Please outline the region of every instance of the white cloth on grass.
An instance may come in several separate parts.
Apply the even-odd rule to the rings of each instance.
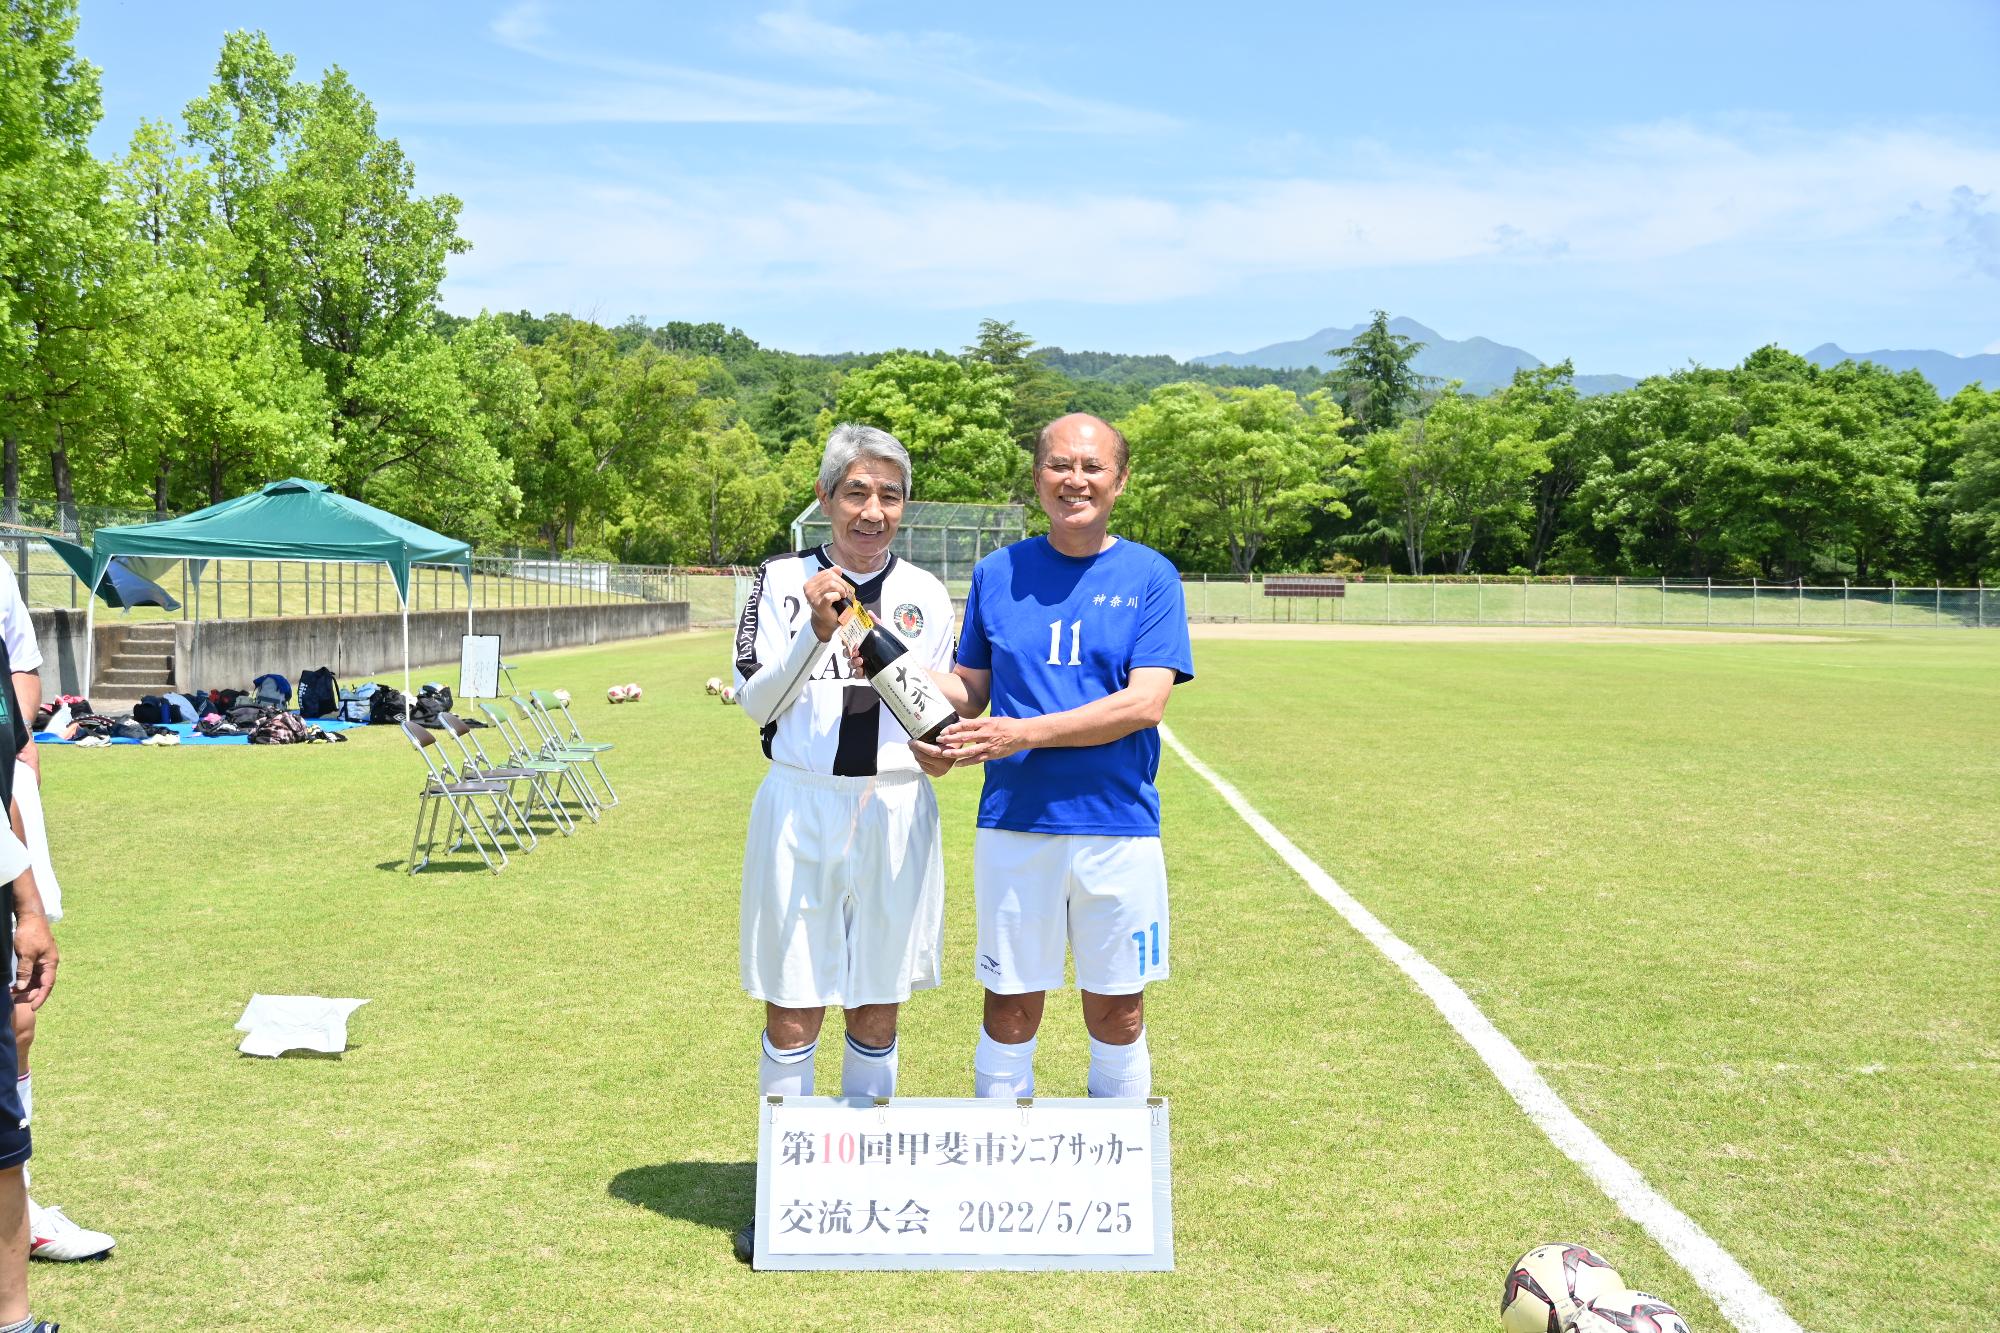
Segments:
[[[238,1047],[243,1054],[274,1057],[294,1048],[328,1053],[342,1052],[347,1046],[347,1022],[350,1015],[368,1000],[311,996],[270,996],[254,995],[235,1027],[247,1035]]]

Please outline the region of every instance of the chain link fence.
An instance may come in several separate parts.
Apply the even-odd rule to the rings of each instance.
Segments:
[[[1672,579],[1279,575],[1190,575],[1183,576],[1184,592],[1191,621],[1534,626],[1591,626],[1764,628],[2000,628],[2000,591],[1983,587],[1822,585]]]
[[[1784,583],[1594,577],[1406,576],[1277,574],[1244,576],[1191,574],[1182,578],[1190,621],[1220,622],[1773,628],[2000,628],[2000,590],[1972,587]],[[454,567],[416,566],[411,573],[411,610],[433,610],[673,601],[688,602],[693,627],[733,625],[755,577],[753,567],[673,567],[565,560],[520,553],[475,556],[470,586]],[[207,562],[196,575],[184,562],[161,583],[181,608],[141,607],[117,614],[137,619],[212,618],[393,612],[399,608],[393,581],[382,564],[225,560]],[[83,607],[83,586],[42,538],[51,533],[86,542],[100,526],[157,521],[154,511],[23,504],[0,518],[0,545],[26,602],[33,607]],[[975,557],[1020,534],[1001,507],[966,507],[988,521],[956,556]],[[947,589],[961,607],[969,584],[970,559],[955,559],[944,573]]]

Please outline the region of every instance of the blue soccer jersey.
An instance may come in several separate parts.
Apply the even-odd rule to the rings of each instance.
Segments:
[[[972,575],[957,652],[958,664],[991,672],[991,709],[994,716],[1031,717],[1067,711],[1113,694],[1127,685],[1134,667],[1171,668],[1178,684],[1193,677],[1190,637],[1179,575],[1165,556],[1123,538],[1093,557],[1068,557],[1039,536],[1004,548],[980,561]],[[1155,784],[1161,748],[1157,728],[1146,728],[1106,745],[1030,749],[986,764],[978,826],[1030,833],[1159,836],[1159,799]]]

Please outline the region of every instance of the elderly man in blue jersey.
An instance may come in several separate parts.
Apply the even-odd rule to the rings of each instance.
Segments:
[[[1143,1019],[1143,987],[1168,975],[1170,937],[1156,778],[1160,754],[1159,725],[1172,687],[1193,677],[1191,646],[1178,572],[1162,554],[1108,532],[1112,510],[1128,479],[1128,448],[1121,434],[1099,418],[1075,413],[1050,423],[1036,443],[1034,486],[1051,531],[991,554],[973,571],[953,673],[939,678],[963,717],[932,746],[916,746],[925,768],[985,765],[975,847],[976,973],[985,988],[984,1021],[973,1063],[977,1096],[1033,1095],[1033,1056],[1047,991],[1064,985],[1065,945],[1073,955],[1091,1051],[1088,1092],[1101,1097],[1148,1095],[1152,1080]]]

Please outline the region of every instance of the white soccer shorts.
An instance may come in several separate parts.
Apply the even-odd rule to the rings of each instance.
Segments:
[[[754,998],[790,1008],[898,1003],[941,982],[944,881],[938,808],[930,780],[914,770],[864,777],[829,776],[774,763],[753,800],[746,839],[742,885],[740,942],[742,985]]]
[[[1000,995],[1059,989],[1065,985],[1065,944],[1074,957],[1078,987],[1105,996],[1133,994],[1168,975],[1168,904],[1165,866],[1159,837],[1038,834],[980,828],[975,839],[975,891],[978,939],[974,973],[985,988]]]

